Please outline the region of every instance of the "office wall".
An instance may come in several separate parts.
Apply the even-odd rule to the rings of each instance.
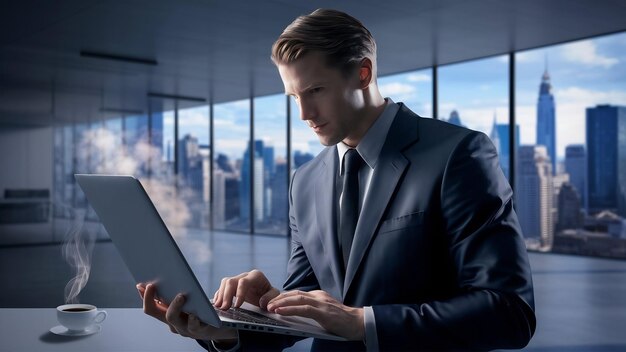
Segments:
[[[52,155],[53,137],[53,127],[48,127],[40,128],[4,128],[0,130],[0,211],[2,211],[0,225],[0,245],[9,245],[33,243],[44,243],[52,241],[52,223],[49,211],[49,203],[45,200],[33,200],[28,204],[18,201],[4,199],[5,189],[47,189],[52,196],[52,175],[53,159]],[[25,221],[23,217],[32,217],[36,214],[37,221]]]
[[[0,129],[0,165],[0,192],[3,196],[5,188],[33,188],[48,189],[52,192],[52,163],[53,127],[40,128]]]

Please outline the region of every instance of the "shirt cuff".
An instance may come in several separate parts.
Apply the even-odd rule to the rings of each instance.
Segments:
[[[241,346],[239,336],[238,330],[237,333],[237,344],[233,347],[229,349],[221,349],[217,347],[216,347],[215,343],[216,342],[211,340],[210,343],[213,349],[218,352],[234,352],[239,350]]]
[[[373,351],[379,351],[377,335],[375,317],[373,310],[371,306],[365,306],[364,311],[365,339],[366,351],[370,352]]]

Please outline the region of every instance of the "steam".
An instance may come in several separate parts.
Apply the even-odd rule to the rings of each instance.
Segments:
[[[73,303],[78,303],[78,295],[84,287],[89,279],[91,264],[91,259],[95,238],[95,233],[91,231],[81,231],[83,227],[85,215],[85,209],[74,210],[74,220],[72,225],[66,235],[66,242],[62,249],[63,256],[69,265],[74,269],[75,275],[65,286],[65,300],[66,304]],[[83,237],[81,234],[85,234]]]
[[[120,134],[103,128],[87,130],[82,136],[80,143],[76,146],[78,160],[89,165],[89,173],[105,174],[134,175],[140,180],[177,242],[184,240],[186,253],[192,255],[195,263],[203,264],[210,260],[211,253],[205,242],[196,239],[186,238],[187,232],[184,228],[191,218],[191,212],[187,204],[194,192],[179,181],[162,161],[162,155],[159,149],[149,143],[146,138],[142,138],[132,146],[122,146]],[[66,236],[66,241],[63,247],[63,255],[67,262],[75,271],[75,276],[67,284],[65,290],[66,303],[77,303],[77,297],[87,283],[90,274],[92,253],[95,239],[95,231],[85,230],[86,209],[75,210],[74,221]],[[151,170],[151,177],[146,177],[146,170]]]

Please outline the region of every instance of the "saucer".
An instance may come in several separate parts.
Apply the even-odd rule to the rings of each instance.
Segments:
[[[101,330],[101,326],[96,324],[88,327],[84,330],[80,331],[70,331],[65,326],[59,325],[52,327],[49,331],[57,335],[68,336],[84,336],[94,334]]]

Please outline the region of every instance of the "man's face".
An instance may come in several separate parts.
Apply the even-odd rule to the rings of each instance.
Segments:
[[[338,70],[327,66],[322,55],[316,52],[311,52],[294,62],[287,64],[279,64],[278,69],[285,88],[285,93],[294,97],[300,109],[300,116],[316,134],[323,145],[328,146],[334,145],[343,140],[349,145],[352,137],[358,129],[360,120],[359,113],[363,108],[364,104],[362,90],[359,86],[358,70],[356,69],[347,76]]]

